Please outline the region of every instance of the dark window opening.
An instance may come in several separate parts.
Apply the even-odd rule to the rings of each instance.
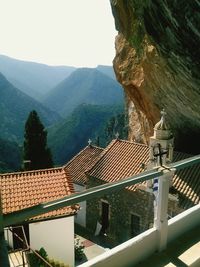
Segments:
[[[131,237],[133,237],[137,236],[140,232],[141,228],[140,230],[140,216],[139,216],[132,214],[131,215]]]
[[[26,248],[25,239],[26,237],[28,244],[30,243],[29,232],[29,226],[30,225],[26,224],[22,226],[25,228],[24,229],[24,233],[21,226],[17,227],[13,227],[13,244],[14,250],[20,249],[24,249]],[[25,232],[25,237],[24,235]]]
[[[104,234],[102,235],[106,234],[106,230],[108,229],[109,225],[109,204],[105,202],[102,201],[101,204],[101,224],[102,222],[101,234]]]

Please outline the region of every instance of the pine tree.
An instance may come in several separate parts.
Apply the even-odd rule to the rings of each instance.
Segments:
[[[29,168],[27,169],[31,170],[48,168],[53,167],[53,163],[50,149],[47,146],[47,132],[44,128],[36,111],[34,110],[32,111],[31,111],[27,120],[25,124],[24,145],[24,153],[23,157],[24,161],[30,161]]]

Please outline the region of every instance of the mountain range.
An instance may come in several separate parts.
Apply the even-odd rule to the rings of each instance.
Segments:
[[[101,146],[105,145],[105,138],[103,133],[110,118],[118,114],[123,112],[123,105],[110,105],[112,106],[99,105],[81,104],[73,111],[71,115],[64,120],[59,123],[48,128],[48,142],[52,152],[54,159],[55,164],[65,164],[69,160],[84,147],[86,146],[89,139],[93,140],[93,144],[98,139]]]
[[[48,141],[54,157],[56,165],[65,163],[86,144],[89,138],[96,139],[98,136],[105,144],[106,139],[103,135],[104,129],[110,118],[122,112],[124,103],[123,90],[116,80],[112,66],[99,66],[95,68],[77,68],[61,66],[61,67],[52,67],[41,64],[21,61],[3,56],[0,56],[0,88],[0,154],[4,156],[6,150],[10,154],[11,162],[6,156],[0,157],[0,171],[12,170],[16,170],[21,160],[21,149],[23,142],[24,128],[25,122],[31,110],[36,110],[41,120],[48,132]]]
[[[108,76],[114,80],[116,81],[116,78],[113,67],[104,65],[98,65],[96,69],[104,74]]]
[[[41,118],[45,124],[47,126],[59,120],[60,116],[54,112],[45,107],[40,103],[16,88],[0,73],[0,111],[1,109],[0,116],[0,137],[5,139],[10,140],[17,142],[22,141],[23,135],[24,125],[27,118],[31,110],[36,110]]]
[[[60,82],[72,73],[76,68],[67,66],[50,66],[43,64],[31,62],[24,61],[15,59],[2,55],[0,55],[0,71],[15,87],[20,88],[20,90],[32,97],[38,100],[40,100],[43,96]]]
[[[111,78],[107,75],[101,72],[96,69],[88,68],[80,68],[75,71],[68,77],[59,84],[47,94],[43,102],[43,104],[59,113],[60,115],[65,116],[69,115],[76,107],[83,103],[87,104],[100,105],[115,105],[123,103],[123,91],[121,87],[115,80]]]

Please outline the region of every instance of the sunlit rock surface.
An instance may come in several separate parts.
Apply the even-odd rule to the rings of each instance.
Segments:
[[[124,88],[127,95],[130,131],[129,136],[130,139],[147,143],[149,137],[153,132],[153,127],[160,117],[160,111],[163,107],[167,112],[169,122],[175,135],[176,145],[177,150],[193,153],[200,153],[200,42],[200,1],[196,0],[189,1],[183,0],[111,0],[111,4],[116,26],[119,33],[116,39],[116,55],[113,63],[117,78]]]

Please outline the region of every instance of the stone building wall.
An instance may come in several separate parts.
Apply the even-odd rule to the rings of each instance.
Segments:
[[[99,221],[101,224],[101,201],[109,202],[109,226],[106,232],[107,236],[107,239],[111,240],[111,244],[118,244],[124,242],[132,237],[131,230],[131,215],[139,216],[140,220],[140,232],[149,229],[149,226],[153,224],[153,194],[142,190],[130,191],[126,189],[122,189],[101,197],[97,199],[94,199],[87,201],[87,205],[86,226],[89,231],[94,234],[96,230],[97,224]],[[88,181],[87,188],[90,188],[99,185],[104,183],[96,178],[91,177]]]

